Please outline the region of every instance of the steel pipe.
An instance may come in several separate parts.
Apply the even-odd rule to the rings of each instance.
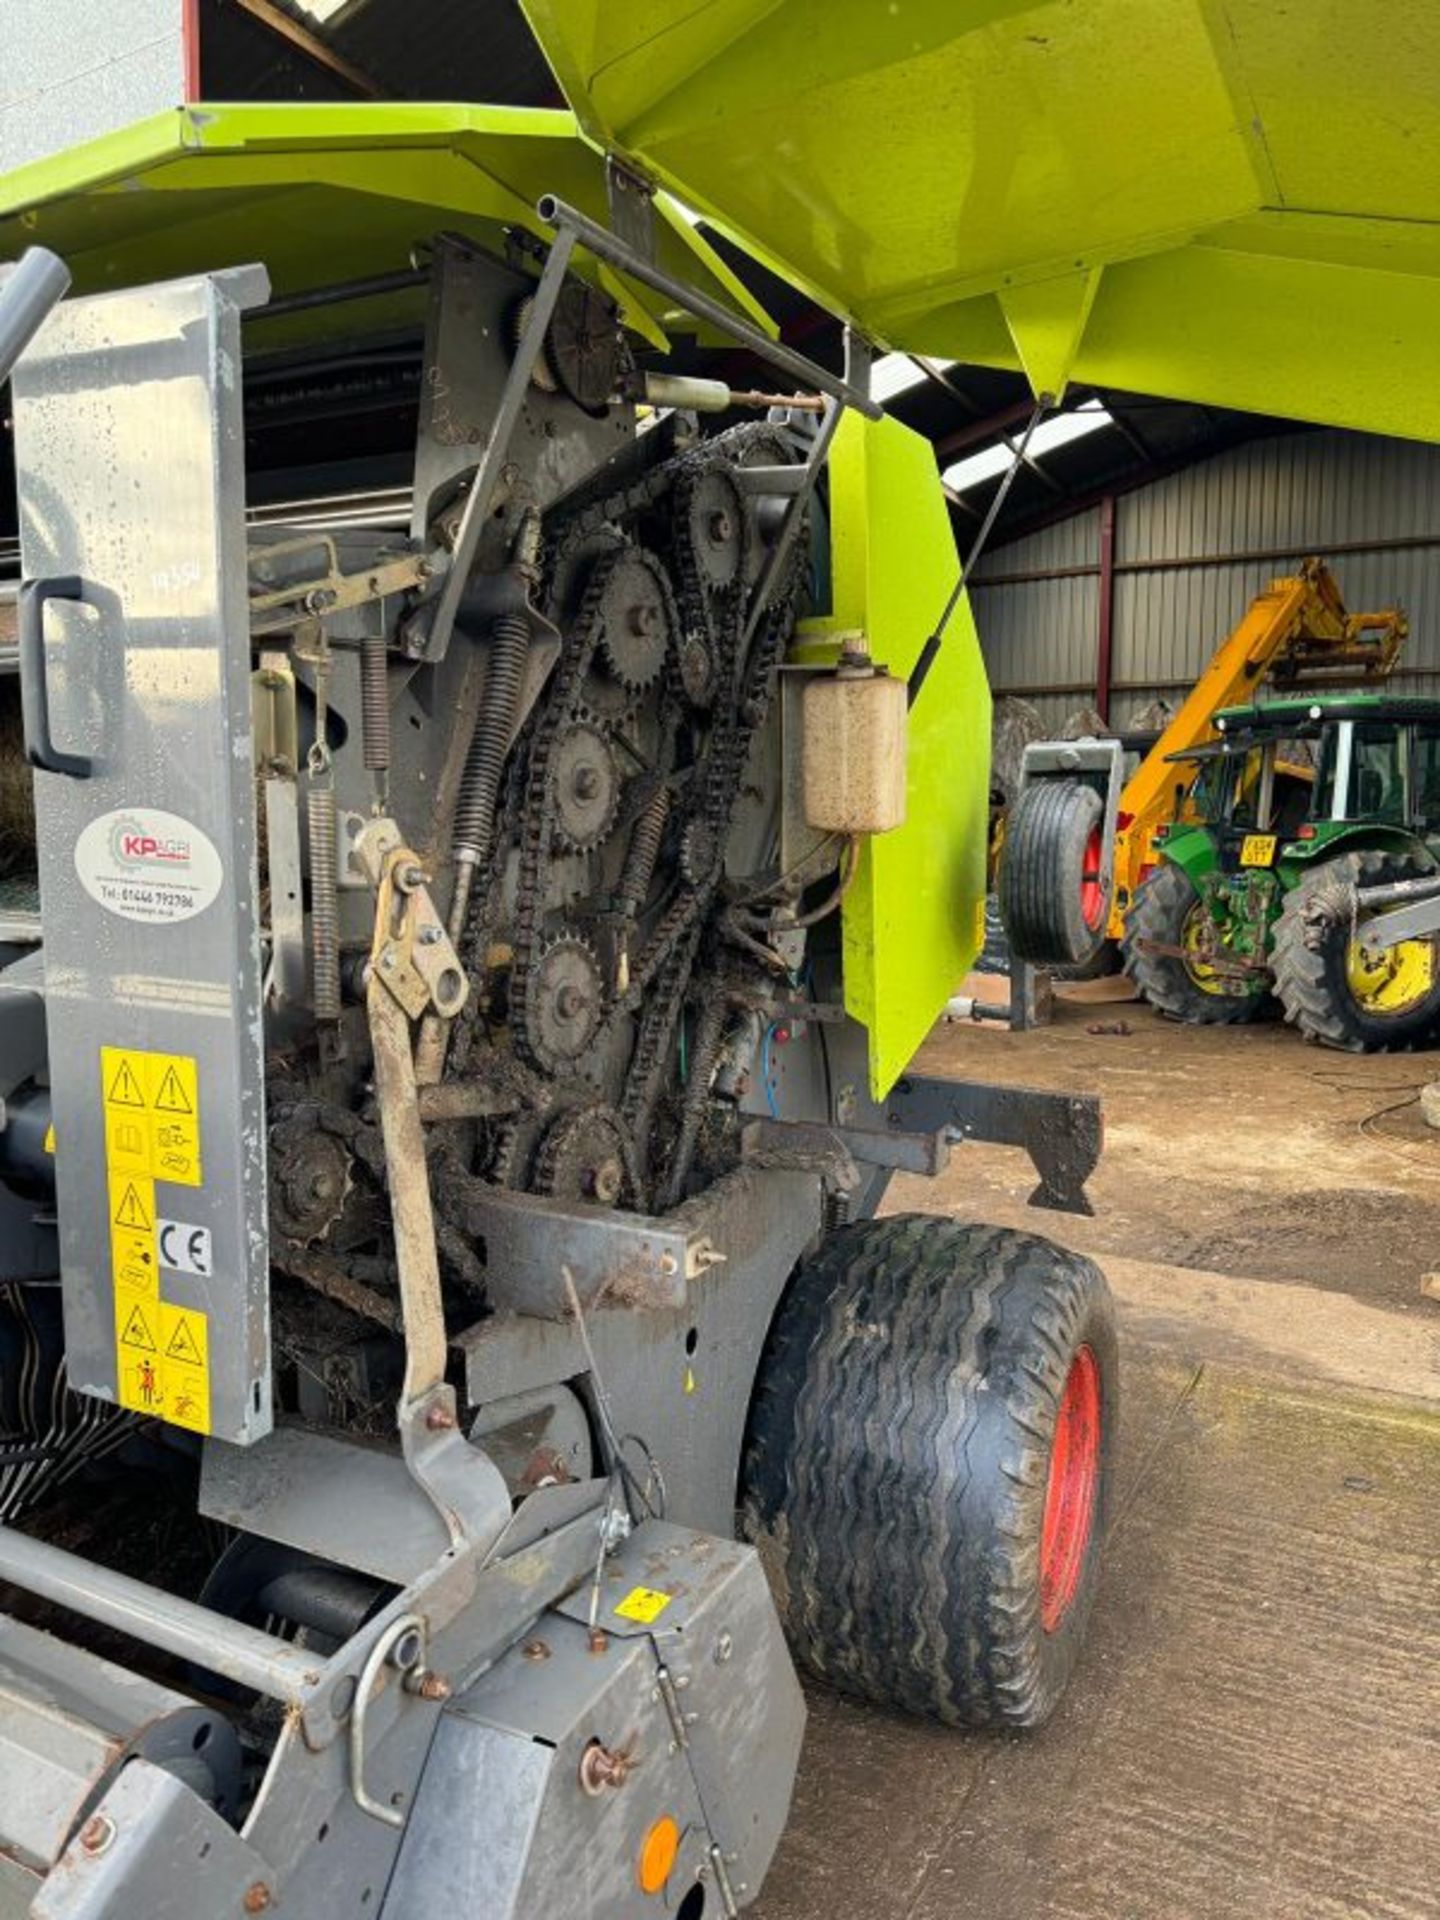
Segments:
[[[43,247],[28,248],[0,286],[0,383],[8,381],[19,359],[38,330],[69,288],[72,275],[62,259]]]
[[[324,1664],[305,1650],[160,1589],[5,1526],[0,1526],[0,1578],[45,1600],[96,1621],[273,1700],[304,1708],[315,1697],[321,1681]]]
[[[876,421],[884,416],[883,407],[842,378],[829,373],[803,355],[777,341],[717,301],[650,262],[602,226],[551,194],[538,201],[537,212],[542,222],[560,232],[568,232],[592,254],[669,299],[696,318],[703,319],[805,387],[813,388]]]

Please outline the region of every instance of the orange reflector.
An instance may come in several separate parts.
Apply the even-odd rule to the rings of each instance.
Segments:
[[[647,1832],[641,1847],[637,1864],[637,1875],[640,1887],[645,1894],[652,1895],[662,1891],[674,1866],[680,1843],[680,1829],[673,1818],[665,1816],[654,1823]]]

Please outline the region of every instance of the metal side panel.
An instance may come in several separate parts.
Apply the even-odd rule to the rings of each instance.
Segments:
[[[43,670],[27,676],[31,700],[48,695],[51,734],[61,753],[90,761],[88,776],[38,771],[36,797],[67,1348],[73,1386],[176,1424],[244,1443],[268,1431],[271,1419],[260,990],[251,755],[239,335],[240,310],[266,295],[264,272],[250,269],[76,301],[59,308],[19,366],[14,381],[22,559],[28,582],[76,576],[80,597],[46,607]]]

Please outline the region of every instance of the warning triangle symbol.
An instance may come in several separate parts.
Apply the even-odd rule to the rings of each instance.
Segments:
[[[114,1219],[116,1224],[141,1230],[150,1230],[153,1224],[149,1214],[133,1182],[129,1182],[115,1212]]]
[[[193,1108],[175,1069],[172,1065],[165,1072],[154,1102],[157,1109],[186,1114],[193,1114]]]
[[[137,1305],[132,1308],[121,1337],[121,1344],[153,1353],[157,1350],[155,1343],[140,1307]]]
[[[198,1366],[203,1366],[203,1360],[186,1318],[182,1316],[176,1323],[165,1351],[166,1357]]]
[[[107,1103],[143,1108],[146,1103],[138,1080],[127,1059],[122,1057],[107,1096]]]

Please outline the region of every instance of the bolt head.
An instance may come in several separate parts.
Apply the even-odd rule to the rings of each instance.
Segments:
[[[269,1888],[265,1883],[258,1881],[251,1884],[244,1894],[242,1903],[244,1911],[248,1914],[257,1914],[265,1911],[272,1905],[272,1896]]]
[[[97,1814],[85,1822],[79,1837],[79,1843],[83,1851],[92,1857],[102,1854],[113,1844],[117,1831],[115,1821],[107,1815]]]
[[[428,1410],[425,1417],[425,1424],[428,1430],[437,1432],[452,1430],[456,1424],[455,1415],[449,1407],[442,1404],[437,1404]]]

